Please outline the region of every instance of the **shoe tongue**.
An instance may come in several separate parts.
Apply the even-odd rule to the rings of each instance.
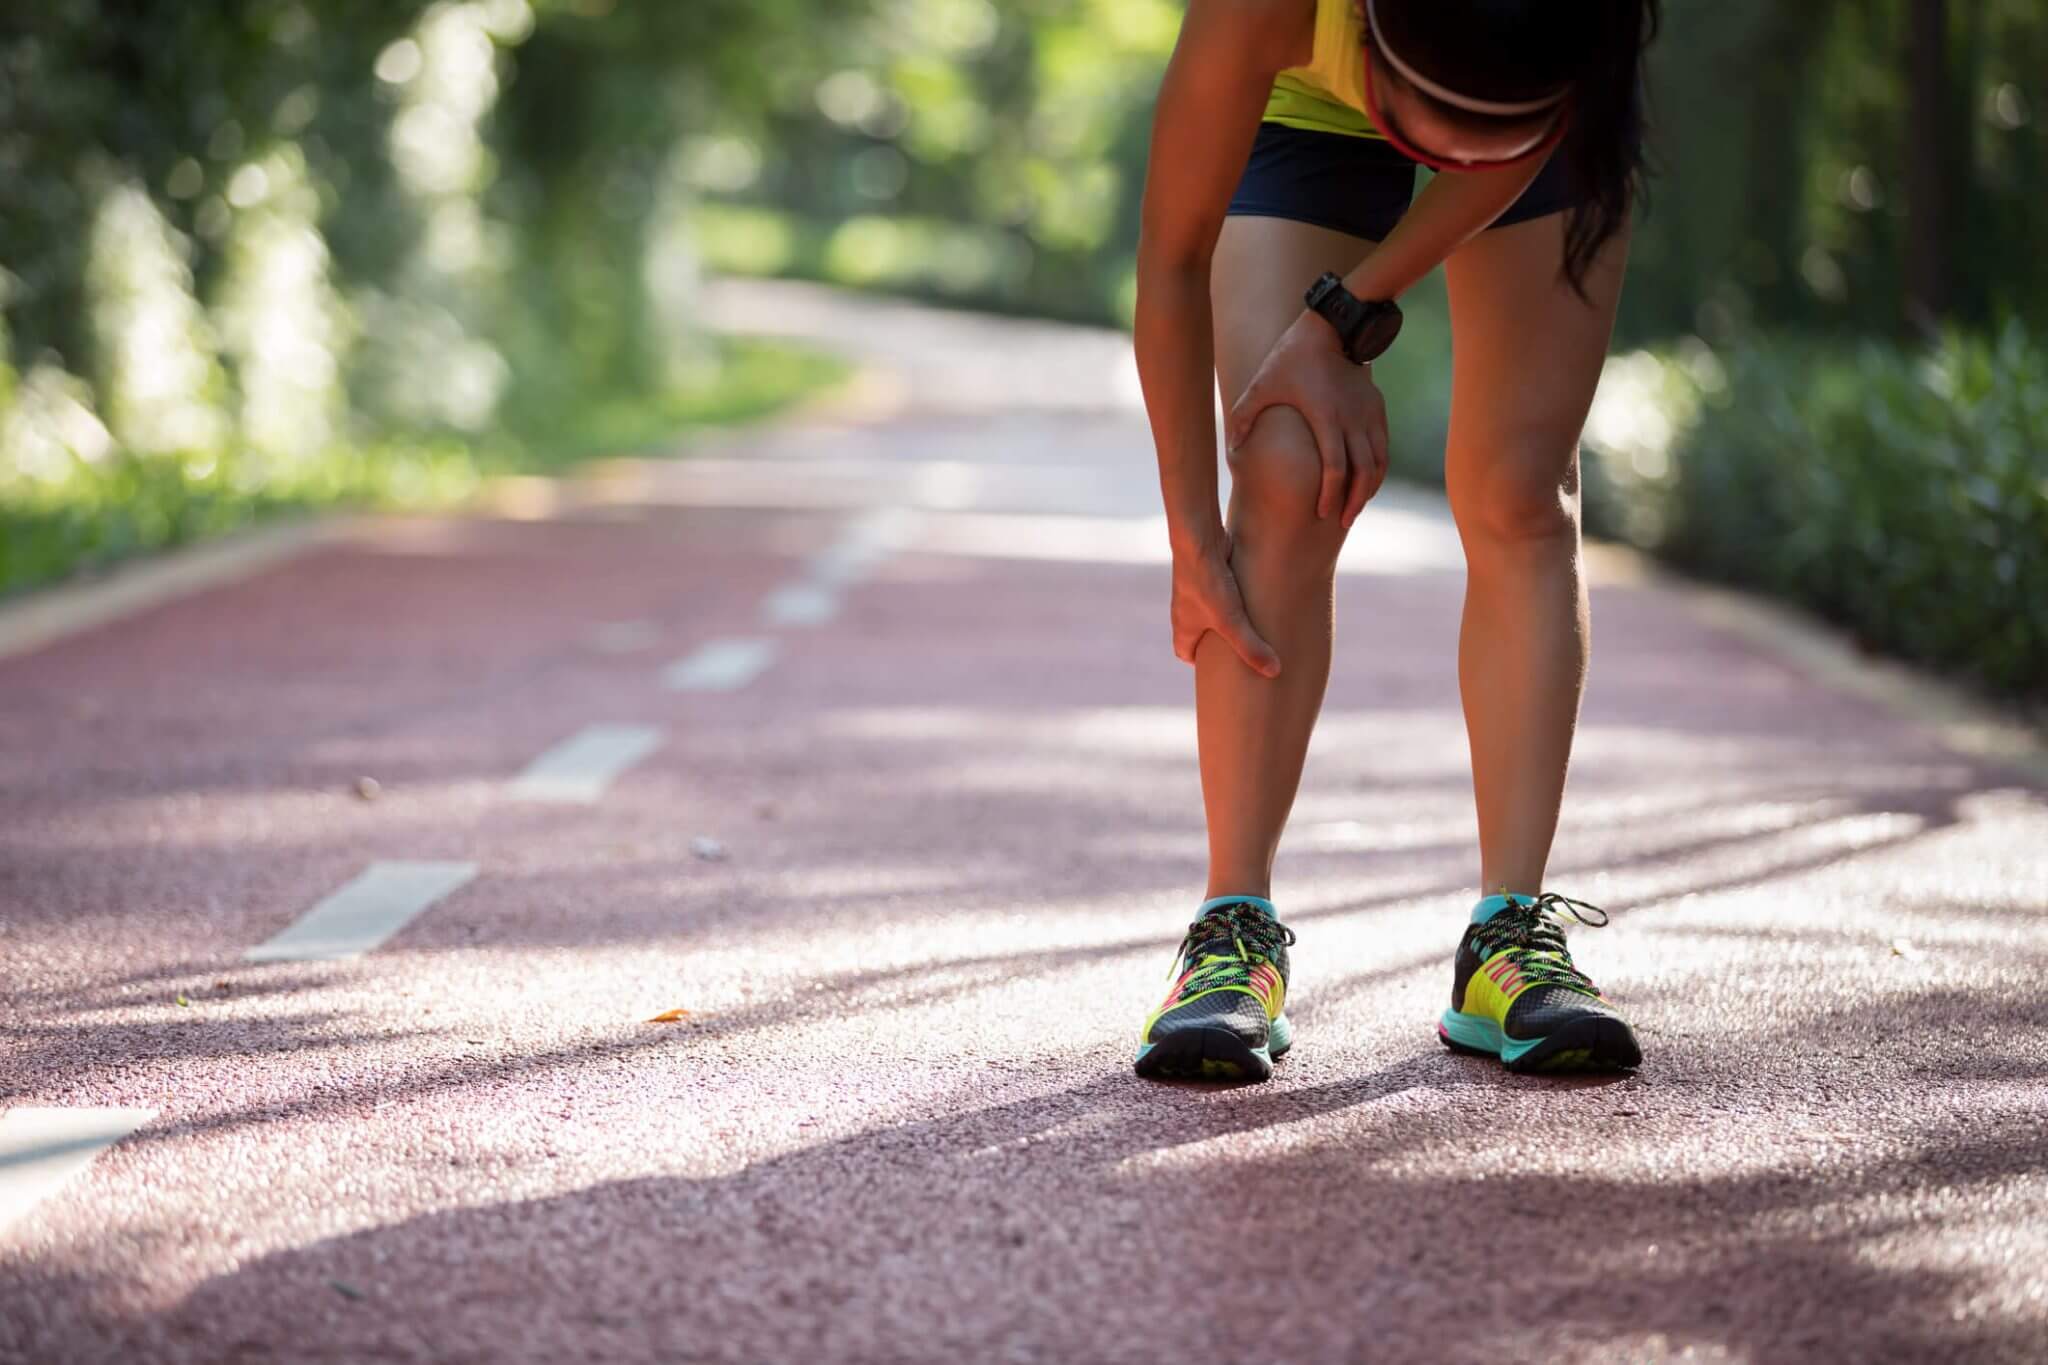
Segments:
[[[1215,930],[1196,937],[1189,947],[1188,960],[1191,965],[1196,964],[1206,957],[1218,956],[1236,959],[1239,955],[1238,937],[1227,924]]]

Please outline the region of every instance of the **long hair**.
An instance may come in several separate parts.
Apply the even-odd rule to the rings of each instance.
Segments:
[[[1660,0],[1377,0],[1376,15],[1388,42],[1408,64],[1447,89],[1482,99],[1519,102],[1569,87],[1572,118],[1556,155],[1565,158],[1577,201],[1567,226],[1561,273],[1583,298],[1589,269],[1607,243],[1626,227],[1636,199],[1644,193],[1646,124],[1641,74],[1643,54],[1660,26]],[[1438,104],[1454,117],[1462,111]]]

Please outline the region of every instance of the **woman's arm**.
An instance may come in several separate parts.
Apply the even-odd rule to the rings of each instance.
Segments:
[[[1543,169],[1547,159],[1536,159],[1523,164],[1478,171],[1443,172],[1435,174],[1387,236],[1346,277],[1346,287],[1360,299],[1390,299],[1398,297],[1506,211]]]
[[[1314,0],[1192,0],[1163,80],[1155,111],[1138,249],[1134,335],[1139,373],[1156,446],[1170,535],[1177,554],[1213,553],[1224,541],[1217,484],[1212,325],[1209,290],[1211,257],[1235,186],[1249,154],[1276,72],[1308,58],[1313,39]]]

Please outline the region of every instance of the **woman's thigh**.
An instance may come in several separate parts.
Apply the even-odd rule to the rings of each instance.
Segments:
[[[1445,264],[1453,342],[1453,382],[1446,478],[1462,526],[1514,535],[1568,526],[1576,480],[1577,443],[1592,401],[1609,343],[1626,261],[1626,236],[1611,240],[1589,274],[1583,300],[1559,274],[1567,214],[1557,213],[1481,233],[1454,253]]]
[[[1273,344],[1303,312],[1305,291],[1324,270],[1346,275],[1371,249],[1373,242],[1346,233],[1290,219],[1250,216],[1226,218],[1211,262],[1211,301],[1217,374],[1226,407],[1245,390]]]

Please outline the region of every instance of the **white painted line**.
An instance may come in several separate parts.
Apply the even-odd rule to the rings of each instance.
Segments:
[[[839,605],[839,596],[831,588],[817,583],[801,581],[785,585],[770,594],[763,604],[763,618],[773,626],[808,626],[822,624],[836,615]]]
[[[592,725],[542,754],[513,782],[510,793],[513,799],[565,803],[591,804],[597,802],[612,781],[659,746],[664,732],[654,727],[622,725]]]
[[[474,862],[430,861],[379,861],[323,900],[272,939],[243,953],[250,961],[318,961],[354,957],[378,947],[426,909],[474,878],[478,869]]]
[[[659,633],[656,622],[645,620],[627,620],[600,624],[590,632],[590,642],[598,651],[609,653],[631,653],[647,648],[656,642]]]
[[[844,584],[862,577],[884,558],[909,540],[918,523],[917,515],[908,509],[897,507],[876,508],[853,520],[834,541],[811,559],[809,570],[813,581],[823,584]]]
[[[17,1107],[0,1114],[0,1233],[69,1180],[85,1171],[98,1154],[155,1117],[157,1110],[134,1108],[57,1108]]]
[[[777,646],[773,640],[757,638],[730,638],[710,641],[688,656],[665,669],[663,684],[672,691],[714,691],[735,690],[753,680],[773,662]]]
[[[862,578],[910,537],[917,523],[915,514],[901,507],[874,508],[848,521],[833,541],[810,558],[804,576],[775,590],[763,603],[763,619],[772,626],[813,626],[832,620],[840,608],[840,589]]]

